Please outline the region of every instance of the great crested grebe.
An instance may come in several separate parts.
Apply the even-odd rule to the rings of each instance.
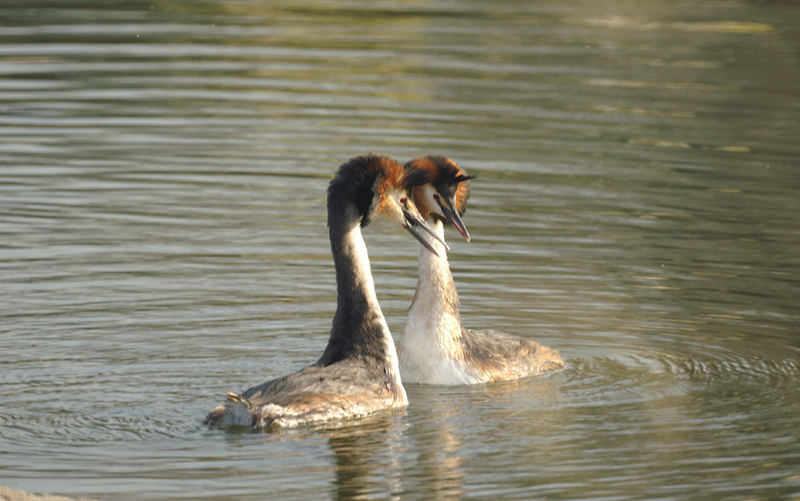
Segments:
[[[491,329],[481,330],[462,328],[457,291],[449,267],[445,245],[432,241],[436,254],[420,248],[418,260],[418,280],[415,294],[406,323],[397,341],[401,375],[405,382],[448,385],[481,383],[516,379],[563,367],[564,363],[557,351],[533,341]],[[428,173],[429,183],[412,188],[411,195],[423,218],[431,220],[439,240],[444,241],[444,221],[450,221],[468,242],[471,238],[461,219],[469,194],[469,176],[451,159],[438,156],[429,156],[407,162],[406,168],[416,173],[420,171]]]
[[[394,343],[376,296],[367,249],[360,230],[380,214],[411,232],[430,252],[434,252],[419,230],[433,233],[420,216],[407,193],[413,186],[427,182],[427,172],[406,169],[391,158],[372,154],[355,158],[342,165],[328,187],[328,227],[337,280],[337,307],[328,343],[320,359],[314,364],[292,374],[269,381],[238,394],[229,393],[226,402],[210,411],[206,419],[207,424],[250,426],[254,428],[287,427],[326,420],[364,416],[383,409],[407,406],[407,396],[401,381]]]

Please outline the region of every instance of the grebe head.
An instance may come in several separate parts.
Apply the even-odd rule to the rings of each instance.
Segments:
[[[441,241],[432,228],[426,223],[409,194],[414,187],[423,185],[429,182],[427,171],[413,169],[407,170],[395,160],[384,155],[370,154],[354,158],[341,166],[336,176],[331,182],[329,188],[329,219],[336,208],[331,206],[331,193],[340,192],[354,202],[360,218],[360,226],[365,227],[379,215],[398,224],[409,232],[432,253],[437,253],[424,236],[423,231]]]
[[[405,165],[406,171],[415,172],[421,171],[427,173],[428,182],[411,188],[414,201],[422,217],[427,219],[431,215],[453,224],[466,241],[470,242],[470,236],[461,218],[466,209],[466,203],[469,196],[469,180],[475,177],[470,176],[451,159],[443,156],[428,156],[412,160]]]

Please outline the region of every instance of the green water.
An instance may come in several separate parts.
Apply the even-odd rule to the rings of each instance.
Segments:
[[[490,499],[800,499],[800,222],[800,42],[800,11],[788,2],[541,1],[231,2],[51,2],[3,1],[0,17],[0,484],[33,491],[108,499],[463,498]],[[325,345],[335,304],[335,282],[325,223],[325,188],[338,164],[370,150],[405,160],[428,153],[446,154],[476,176],[465,221],[474,240],[468,245],[452,232],[450,256],[466,327],[501,329],[558,348],[569,366],[556,374],[514,383],[468,387],[407,386],[410,407],[339,427],[256,434],[207,429],[201,419],[223,396],[315,362]],[[383,222],[365,231],[380,302],[393,332],[401,330],[416,281],[416,245],[406,234]]]

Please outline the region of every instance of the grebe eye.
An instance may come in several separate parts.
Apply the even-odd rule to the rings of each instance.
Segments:
[[[433,197],[436,202],[439,202],[440,200],[440,199],[439,195],[435,193],[434,195],[433,193]]]
[[[400,202],[403,206],[406,206],[407,202],[406,198],[402,198],[401,197]]]

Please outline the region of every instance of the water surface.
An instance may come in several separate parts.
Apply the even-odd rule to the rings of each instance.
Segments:
[[[16,488],[106,499],[447,498],[514,499],[649,498],[797,499],[800,495],[800,253],[800,142],[799,10],[782,2],[431,2],[82,2],[74,5],[36,0],[3,2],[0,17],[0,483]],[[466,327],[502,329],[559,348],[569,367],[557,373],[520,382],[452,388],[408,385],[409,409],[347,424],[266,434],[229,432],[203,427],[202,418],[223,396],[316,361],[324,346],[335,306],[335,285],[325,223],[325,188],[338,164],[370,150],[405,160],[428,153],[449,154],[476,178],[465,220],[474,238],[468,245],[451,232],[451,259]],[[407,235],[383,222],[365,231],[380,301],[393,332],[401,330],[416,281],[416,245]]]

